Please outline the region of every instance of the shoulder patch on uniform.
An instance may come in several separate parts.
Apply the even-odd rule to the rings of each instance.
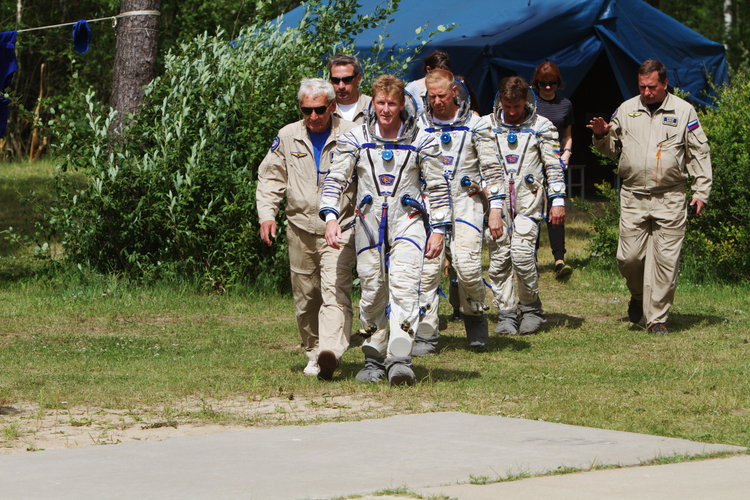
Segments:
[[[290,154],[296,158],[302,158],[307,156],[307,153],[303,152],[293,152]]]
[[[610,118],[610,120],[614,119],[617,115],[619,108],[615,110],[612,114]]]
[[[273,140],[270,150],[272,152],[274,152],[278,148],[280,144],[280,140],[279,136],[276,136]]]
[[[700,127],[700,124],[698,120],[697,119],[688,123],[687,127],[689,131],[693,131]]]
[[[668,115],[663,117],[662,122],[665,125],[676,127],[678,124],[678,118],[672,115]]]

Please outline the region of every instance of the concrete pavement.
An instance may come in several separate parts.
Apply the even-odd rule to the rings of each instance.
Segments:
[[[588,468],[599,465],[637,465],[653,458],[721,452],[743,452],[743,448],[544,422],[458,413],[433,413],[395,416],[383,419],[304,426],[286,426],[171,439],[163,442],[141,442],[0,456],[0,493],[3,498],[109,499],[194,498],[297,499],[361,495],[392,488],[406,488],[429,495],[444,494],[460,498],[538,498],[558,489],[547,482],[591,475],[625,473],[618,484],[625,491],[640,479],[631,477],[637,471],[655,469],[642,467],[618,471],[611,470],[541,478],[481,486],[466,484],[473,479],[493,480],[511,475],[547,473],[562,468]],[[598,492],[597,497],[613,497],[596,489],[610,480],[589,479],[581,483],[573,482],[559,490],[583,499],[582,491]],[[516,487],[529,481],[539,481],[538,494],[531,490],[526,497],[515,491],[495,493],[495,488]],[[728,459],[744,479],[750,476],[747,456]],[[716,460],[677,465],[697,467],[710,463],[714,470],[723,470]],[[748,483],[723,479],[729,489],[740,485],[746,494]],[[688,479],[699,480],[701,474],[688,472]],[[668,477],[680,482],[679,470]]]

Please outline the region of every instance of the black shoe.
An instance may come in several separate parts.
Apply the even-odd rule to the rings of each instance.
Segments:
[[[664,323],[656,323],[648,327],[648,331],[653,334],[660,335],[666,335],[668,334],[668,330],[665,325]]]
[[[555,276],[558,281],[563,281],[570,277],[573,271],[572,267],[563,262],[555,265]]]
[[[461,320],[462,316],[459,308],[454,308],[453,311],[451,318],[452,321],[457,321]]]
[[[317,360],[320,371],[319,372],[318,377],[323,380],[332,380],[335,371],[338,365],[338,361],[334,353],[329,350],[324,350],[319,353]]]
[[[636,324],[640,322],[640,321],[643,316],[643,308],[641,300],[636,300],[632,295],[628,307],[628,317],[629,321]]]

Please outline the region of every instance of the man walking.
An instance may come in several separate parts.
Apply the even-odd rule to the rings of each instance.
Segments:
[[[256,196],[261,238],[270,247],[276,235],[276,218],[282,198],[286,197],[287,234],[292,284],[298,327],[308,360],[303,374],[328,380],[332,378],[340,358],[348,348],[352,321],[351,287],[353,262],[355,262],[353,232],[344,233],[340,248],[333,248],[325,244],[325,225],[318,216],[319,201],[324,177],[329,171],[333,151],[339,137],[354,127],[353,123],[339,120],[333,113],[335,106],[333,86],[322,78],[302,79],[298,94],[299,106],[303,119],[281,128],[260,166]],[[344,226],[353,219],[353,184],[343,192],[338,220]]]
[[[588,126],[593,132],[594,147],[609,157],[620,155],[618,171],[622,181],[620,227],[617,263],[631,293],[627,318],[637,324],[645,314],[647,329],[654,334],[667,335],[666,321],[674,298],[680,252],[685,233],[687,215],[685,190],[688,176],[692,177],[693,196],[689,209],[696,215],[700,214],[708,200],[712,181],[711,164],[707,139],[692,105],[667,91],[667,70],[661,62],[649,58],[638,70],[639,95],[626,101],[617,109],[608,123],[600,117],[593,118]]]

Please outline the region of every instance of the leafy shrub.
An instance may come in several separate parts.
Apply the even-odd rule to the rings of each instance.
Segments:
[[[710,198],[704,213],[690,220],[684,249],[683,271],[690,279],[698,281],[707,280],[736,281],[750,279],[750,175],[750,151],[747,145],[747,139],[750,135],[750,73],[739,73],[734,76],[732,83],[720,89],[715,108],[700,112],[700,121],[707,134],[711,150],[713,181]]]
[[[314,2],[307,5],[307,14],[297,28],[282,29],[276,22],[245,27],[232,42],[222,34],[200,36],[166,55],[164,73],[146,88],[147,105],[132,119],[121,137],[113,139],[108,133],[114,113],[98,106],[92,93],[86,94],[85,127],[60,117],[56,122],[61,161],[56,202],[49,212],[50,227],[59,234],[68,259],[103,272],[118,272],[146,280],[177,275],[199,276],[217,286],[246,279],[276,287],[289,282],[283,218],[279,238],[270,250],[259,240],[255,199],[257,169],[279,127],[299,119],[296,94],[301,77],[322,75],[326,56],[339,51],[351,51],[354,37],[365,29],[388,22],[399,2],[393,2],[367,15],[356,15],[357,2],[334,1],[324,5]],[[403,69],[403,62],[379,56],[380,45],[365,65],[374,74],[377,68]]]

